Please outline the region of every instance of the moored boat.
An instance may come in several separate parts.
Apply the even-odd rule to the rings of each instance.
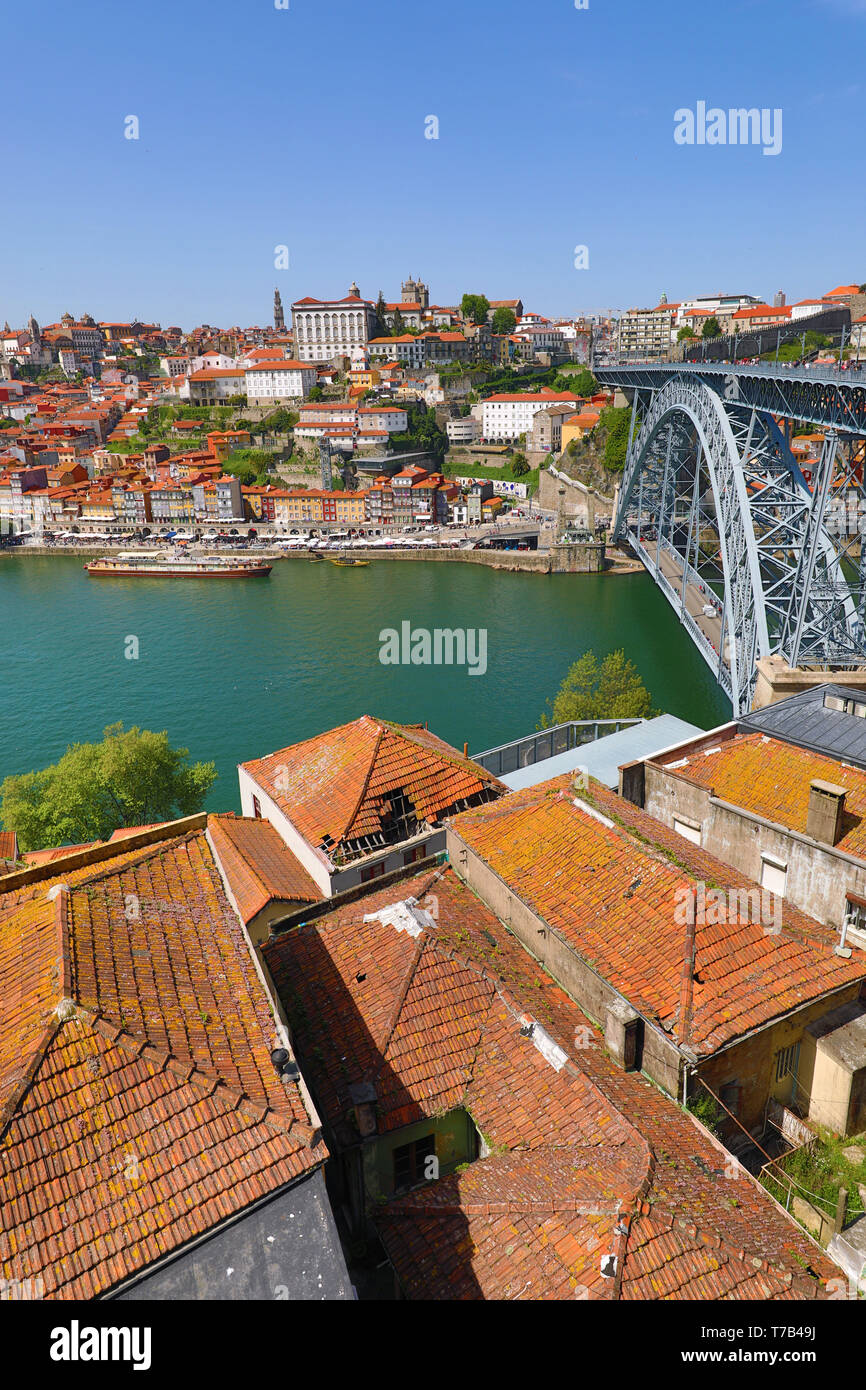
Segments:
[[[330,556],[325,557],[333,564],[340,567],[365,567],[369,565],[369,561],[352,557],[334,556]]]
[[[266,557],[259,559],[248,559],[236,556],[210,555],[198,557],[182,552],[131,551],[113,555],[104,555],[84,565],[84,570],[93,577],[132,577],[211,578],[264,577],[270,574],[272,565]]]

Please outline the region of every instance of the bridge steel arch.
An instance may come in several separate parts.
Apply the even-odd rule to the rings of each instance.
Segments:
[[[791,665],[866,665],[863,623],[824,520],[837,440],[830,429],[810,490],[773,416],[738,398],[735,386],[728,400],[698,375],[676,374],[655,390],[636,389],[633,405],[635,428],[628,451],[613,524],[614,540],[626,538],[656,580],[740,715],[752,706],[758,659],[778,653]],[[700,610],[704,600],[717,616],[708,622]]]

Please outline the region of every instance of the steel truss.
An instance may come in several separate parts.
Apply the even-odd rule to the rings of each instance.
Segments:
[[[866,584],[857,584],[858,568],[866,571],[858,540],[836,546],[826,524],[828,501],[842,480],[863,491],[863,454],[846,439],[840,452],[837,431],[829,429],[809,487],[773,415],[740,398],[723,398],[713,383],[692,374],[669,373],[656,388],[645,380],[635,389],[632,408],[633,428],[614,520],[614,539],[627,537],[665,594],[739,713],[751,708],[759,659],[776,653],[792,666],[858,667],[866,664],[863,615]],[[719,619],[707,622],[701,610],[704,603],[716,609]]]

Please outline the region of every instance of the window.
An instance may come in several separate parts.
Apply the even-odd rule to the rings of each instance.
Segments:
[[[253,807],[253,813],[255,818],[262,818],[261,806],[258,797],[254,795],[252,799]]]
[[[761,876],[760,881],[762,889],[781,897],[785,896],[786,886],[787,864],[771,855],[767,854],[762,854]]]
[[[385,872],[385,862],[381,861],[377,863],[366,867],[361,870],[360,879],[361,882],[367,882],[377,877],[383,876]]]
[[[403,862],[405,866],[419,861],[425,859],[427,854],[426,845],[420,845],[403,853]]]
[[[866,902],[847,896],[846,901],[846,907],[845,918],[848,928],[857,932],[866,933]]]
[[[425,1179],[425,1165],[428,1158],[435,1156],[435,1135],[431,1133],[394,1149],[393,1154],[393,1183],[395,1191],[405,1190]]]
[[[700,823],[687,820],[674,815],[673,827],[676,832],[691,842],[697,845],[701,845],[702,832]]]
[[[774,1080],[777,1084],[781,1082],[788,1076],[796,1077],[799,1060],[800,1043],[799,1041],[779,1051],[775,1058],[775,1071]]]

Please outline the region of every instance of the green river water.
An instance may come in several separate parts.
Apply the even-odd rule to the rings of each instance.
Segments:
[[[589,647],[599,655],[623,646],[644,678],[655,706],[708,728],[730,716],[730,706],[649,576],[551,576],[503,572],[472,564],[382,560],[357,571],[295,559],[278,562],[268,580],[89,579],[80,556],[0,556],[0,610],[4,619],[0,680],[0,778],[55,762],[70,742],[94,740],[114,720],[168,732],[172,743],[187,746],[195,759],[215,760],[220,775],[209,799],[209,808],[239,809],[236,765],[367,713],[402,722],[422,722],[451,743],[475,753],[533,731],[546,700],[553,695],[571,663]],[[408,620],[416,628],[487,629],[487,671],[473,677],[464,666],[381,665],[379,633]],[[138,659],[126,658],[130,636],[138,639]]]

